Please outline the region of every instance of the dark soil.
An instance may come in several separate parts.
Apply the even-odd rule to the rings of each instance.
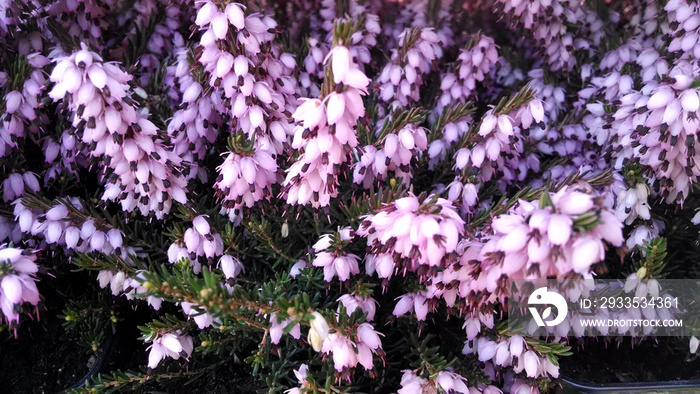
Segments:
[[[687,380],[700,382],[700,357],[688,358],[688,338],[657,337],[659,338],[648,338],[632,346],[632,338],[624,338],[620,343],[600,341],[587,343],[583,349],[574,345],[574,356],[560,358],[561,376],[581,383],[600,384],[616,384],[636,382],[645,382],[676,381]]]
[[[151,309],[142,305],[134,309],[127,304],[116,306],[120,320],[113,335],[109,332],[100,350],[96,354],[80,344],[78,333],[68,331],[63,327],[64,319],[60,317],[68,299],[74,300],[85,295],[89,295],[104,290],[96,289],[94,275],[85,272],[58,274],[59,270],[52,270],[56,277],[42,275],[38,287],[43,299],[39,306],[39,322],[22,314],[16,339],[13,331],[1,330],[7,326],[0,326],[0,372],[0,393],[43,394],[59,393],[83,381],[88,372],[106,374],[116,371],[139,371],[148,359],[147,345],[138,339],[141,333],[137,327],[153,319],[154,315]],[[135,392],[155,392],[176,394],[205,393],[210,394],[227,393],[252,394],[264,387],[264,383],[252,376],[249,367],[231,362],[220,366],[194,379],[183,378],[151,384],[140,388],[136,388]],[[182,365],[184,369],[199,368],[203,365]]]
[[[266,387],[264,383],[252,376],[247,366],[233,365],[223,365],[212,372],[193,381],[189,382],[182,380],[176,381],[169,384],[163,384],[157,392],[165,394],[187,394],[196,393],[219,394],[228,394],[232,393],[241,394],[256,394],[261,389]]]
[[[129,319],[118,326],[112,343],[104,357],[103,363],[97,372],[103,374],[119,370],[124,371],[138,371],[140,366],[146,364],[148,356],[147,347],[139,338],[141,333],[138,329],[138,325],[145,323],[144,315],[150,314],[144,309],[133,314]]]
[[[86,352],[84,347],[77,346],[76,339],[67,334],[58,315],[62,312],[65,302],[59,295],[51,292],[45,285],[39,291],[45,298],[45,310],[40,309],[40,321],[32,321],[23,317],[15,339],[12,332],[2,332],[0,339],[0,354],[3,360],[0,364],[0,391],[12,393],[55,393],[67,388],[80,381],[95,361],[95,356]]]
[[[110,328],[101,348],[94,352],[81,344],[78,332],[69,331],[63,327],[64,319],[60,317],[68,300],[77,300],[85,296],[90,297],[101,290],[97,288],[94,276],[87,272],[68,272],[55,266],[50,269],[55,275],[40,275],[40,281],[36,284],[43,299],[39,305],[39,321],[31,320],[27,315],[22,315],[16,339],[13,332],[0,332],[0,357],[4,360],[0,364],[0,393],[58,393],[82,381],[88,372],[101,372],[119,369],[136,369],[139,364],[146,362],[147,356],[144,344],[138,340],[139,335],[138,324],[142,324],[150,318],[150,311],[140,308],[135,311],[127,307],[114,305],[122,320],[113,336]],[[55,264],[65,263],[56,258]]]

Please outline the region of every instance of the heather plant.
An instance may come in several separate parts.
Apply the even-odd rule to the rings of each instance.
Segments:
[[[534,393],[551,389],[559,376],[559,360],[585,348],[584,330],[575,314],[544,340],[506,325],[509,279],[623,279],[626,291],[654,295],[662,278],[697,278],[700,273],[697,134],[700,130],[700,5],[692,0],[424,0],[406,1],[316,0],[227,2],[223,1],[20,0],[0,3],[0,304],[3,324],[13,336],[20,324],[41,324],[44,301],[36,282],[49,286],[55,276],[41,266],[50,258],[56,270],[86,270],[102,291],[93,297],[106,306],[111,298],[157,317],[139,328],[148,352],[134,355],[144,368],[99,374],[75,392],[104,392],[205,375],[230,361],[257,377],[269,392]],[[69,328],[81,332],[88,349],[97,349],[117,321],[111,311],[88,317],[82,300],[72,300],[63,314]],[[687,350],[697,354],[700,341],[692,336]],[[566,296],[575,301],[584,289],[574,288]],[[635,332],[636,343],[652,332]]]

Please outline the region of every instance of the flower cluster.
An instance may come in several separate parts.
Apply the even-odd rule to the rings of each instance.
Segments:
[[[344,4],[340,4],[332,0],[322,0],[318,18],[313,14],[311,8],[310,30],[316,34],[308,39],[308,53],[303,62],[304,68],[299,78],[304,91],[310,98],[321,94],[324,71],[322,66],[330,50],[333,39],[333,32],[337,22],[350,22],[345,18],[350,17],[354,24],[354,32],[344,40],[344,44],[348,49],[350,56],[357,62],[360,69],[364,71],[364,66],[373,60],[369,50],[377,44],[376,35],[380,33],[381,29],[379,22],[379,17],[366,7],[355,0],[350,1]],[[304,6],[309,6],[305,2]]]
[[[274,19],[255,13],[246,15],[243,6],[237,3],[229,3],[224,10],[219,10],[214,2],[204,1],[198,12],[195,22],[204,32],[200,40],[202,51],[198,59],[208,74],[210,86],[218,87],[218,94],[222,94],[226,102],[225,113],[236,120],[236,129],[241,130],[254,142],[257,149],[264,149],[273,154],[280,154],[287,140],[287,135],[291,133],[291,126],[287,120],[296,107],[296,80],[291,76],[296,68],[296,62],[290,54],[282,52],[276,44],[271,44],[277,24]],[[220,49],[231,44],[235,49]]]
[[[145,29],[152,28],[152,33],[145,44],[146,52],[142,54],[138,60],[141,72],[139,82],[144,86],[148,84],[152,76],[163,60],[178,47],[183,47],[184,41],[182,36],[178,31],[181,27],[182,21],[189,19],[189,15],[179,4],[160,0],[141,0],[133,3],[133,8],[122,14],[117,22],[122,29],[128,30],[127,37],[134,39]],[[127,57],[131,48],[127,43],[131,40],[127,39],[123,41],[122,46],[114,51],[111,56],[116,59]],[[153,16],[158,14],[162,11],[162,17],[158,17],[152,27],[148,25],[154,20]]]
[[[109,24],[108,19],[111,9],[116,6],[116,1],[112,0],[78,0],[80,1],[62,2],[56,2],[49,5],[46,10],[65,30],[65,32],[68,36],[77,38],[80,41],[89,43],[100,49],[104,46],[102,32],[107,30]]]
[[[451,47],[455,44],[454,35],[450,21],[450,16],[453,11],[454,3],[452,0],[447,0],[434,3],[428,0],[419,0],[404,4],[403,3],[394,28],[409,26],[413,26],[421,28],[433,28],[445,47]],[[397,36],[399,32],[395,28],[391,35],[392,38]],[[393,26],[388,23],[385,29],[389,29]]]
[[[556,379],[559,375],[559,367],[553,364],[546,355],[541,355],[530,349],[522,337],[518,335],[514,335],[509,338],[504,338],[494,341],[486,337],[480,337],[474,341],[468,342],[465,347],[464,352],[466,354],[476,353],[480,362],[492,362],[495,366],[506,367],[512,367],[515,373],[519,373],[524,372],[528,378],[534,378],[550,376]]]
[[[409,394],[431,392],[438,392],[439,389],[445,392],[451,392],[465,394],[470,394],[474,392],[494,393],[500,393],[500,391],[494,387],[486,387],[482,390],[470,389],[467,384],[467,380],[463,377],[453,372],[447,371],[438,372],[435,378],[430,380],[417,375],[413,370],[404,370],[400,383],[401,387],[397,393],[400,394]]]
[[[476,88],[476,83],[484,81],[491,73],[496,66],[499,56],[494,40],[490,37],[483,35],[477,35],[472,39],[467,48],[461,50],[458,59],[457,66],[454,73],[447,73],[442,76],[440,88],[442,91],[439,101],[440,107],[443,108],[456,101],[463,101],[471,96]]]
[[[335,332],[329,334],[324,338],[321,353],[332,355],[335,370],[341,372],[355,368],[359,364],[363,366],[367,371],[371,371],[374,367],[374,355],[381,351],[382,347],[381,340],[378,333],[374,329],[372,325],[368,323],[362,323],[356,329],[355,339],[350,338],[340,333]]]
[[[0,305],[6,323],[11,325],[17,323],[19,319],[20,306],[26,302],[36,307],[40,300],[40,296],[35,283],[38,280],[36,276],[39,268],[35,262],[36,256],[22,249],[10,247],[3,245],[0,248]]]
[[[343,294],[338,300],[340,304],[342,304],[345,309],[348,316],[352,315],[358,309],[366,314],[367,321],[373,321],[376,313],[377,306],[377,302],[374,298],[362,295],[348,294]]]
[[[368,371],[372,371],[374,367],[374,355],[378,354],[382,356],[383,352],[380,336],[369,323],[363,323],[350,327],[346,330],[340,329],[331,329],[323,316],[319,312],[314,312],[310,324],[308,339],[309,344],[318,352],[332,356],[335,370],[339,373],[347,376],[359,363]]]
[[[454,121],[447,123],[441,131],[441,138],[434,138],[430,143],[428,149],[429,164],[431,169],[433,168],[438,164],[442,162],[446,159],[448,151],[459,141],[465,136],[472,124],[472,116],[466,115]]]
[[[618,194],[615,208],[616,214],[618,219],[628,225],[630,224],[638,217],[645,220],[651,219],[647,198],[649,194],[649,189],[647,185],[643,183],[639,183],[633,188],[623,190]]]
[[[629,149],[620,151],[629,156],[633,154],[639,158],[639,162],[653,170],[653,186],[667,202],[682,201],[690,194],[690,185],[695,182],[700,173],[694,163],[700,159],[695,149],[696,134],[700,128],[700,121],[696,114],[700,106],[700,91],[692,85],[693,65],[686,63],[675,67],[669,71],[669,81],[664,83],[649,82],[640,92],[633,91],[623,96],[611,126],[622,143],[626,140],[632,144],[633,152]]]
[[[695,2],[687,0],[674,0],[666,3],[664,10],[668,13],[669,29],[668,35],[673,38],[668,45],[669,52],[677,53],[682,58],[689,58],[700,59],[700,50],[698,47],[700,28],[700,22],[697,17],[700,12],[699,5]]]
[[[150,351],[148,359],[148,367],[152,369],[157,367],[162,360],[167,357],[178,359],[181,357],[188,358],[192,353],[194,346],[192,337],[187,335],[183,335],[179,333],[167,333],[149,340],[153,344],[149,347]]]
[[[102,200],[118,200],[125,211],[132,211],[137,207],[144,216],[152,212],[159,218],[170,211],[173,199],[183,204],[186,200],[185,186],[186,182],[180,171],[181,159],[158,137],[159,132],[154,124],[148,120],[148,116],[135,108],[128,86],[131,76],[125,73],[114,63],[104,62],[98,54],[90,51],[84,44],[82,49],[69,56],[60,58],[51,74],[51,81],[56,83],[49,95],[55,101],[62,100],[64,106],[70,113],[72,125],[81,137],[81,142],[87,146],[91,156],[103,158],[107,164],[102,173],[105,189]]]
[[[212,259],[224,253],[224,246],[220,234],[213,232],[209,223],[206,215],[198,215],[192,221],[192,227],[188,228],[184,233],[182,239],[172,243],[168,250],[168,258],[171,263],[176,263],[184,258],[190,261],[195,273],[201,272],[201,264],[198,260],[199,256],[208,259]],[[235,272],[235,263],[233,269]]]
[[[15,199],[24,195],[26,189],[28,189],[34,193],[38,193],[40,190],[40,186],[35,173],[30,172],[21,173],[16,173],[10,174],[2,183],[2,187],[3,199],[5,202],[14,201]]]
[[[418,152],[424,152],[427,148],[427,137],[424,128],[409,123],[395,134],[391,133],[387,135],[379,142],[381,148],[377,148],[373,145],[365,146],[359,161],[354,165],[353,179],[354,183],[362,184],[365,188],[369,188],[375,180],[383,180],[393,175],[393,178],[399,179],[404,183],[409,184],[411,177],[410,165],[412,159],[418,156]]]
[[[171,78],[169,85],[178,88],[171,90],[171,94],[175,95],[176,102],[184,107],[177,110],[168,124],[167,132],[171,139],[174,152],[188,162],[190,167],[186,173],[188,180],[197,177],[205,181],[207,172],[198,165],[204,158],[208,147],[214,142],[223,123],[220,114],[226,113],[219,95],[206,95],[204,89],[196,74],[191,71],[190,52],[184,48],[180,48],[176,55],[174,64],[168,67],[166,78]]]
[[[217,197],[223,200],[222,205],[226,211],[239,211],[243,206],[252,207],[255,202],[271,195],[270,186],[277,182],[277,163],[269,151],[262,149],[246,149],[242,148],[234,152],[225,153],[225,161],[216,169],[219,173],[215,185]]]
[[[347,9],[338,8],[338,2],[331,0],[321,0],[321,11],[320,9],[321,23],[320,30],[326,31],[326,41],[332,40],[332,32],[337,21],[342,20],[348,16],[352,19],[362,21],[347,42],[348,47],[351,54],[361,64],[368,64],[372,59],[369,49],[377,44],[376,35],[380,33],[381,29],[379,22],[379,17],[359,1],[355,0],[350,0],[346,5]]]
[[[429,310],[429,303],[425,293],[421,294],[406,294],[399,297],[392,313],[395,316],[401,316],[409,313],[415,316],[418,321],[425,321]]]
[[[218,168],[217,186],[219,197],[223,199],[223,208],[233,218],[237,217],[242,206],[250,207],[268,193],[270,186],[278,181],[276,157],[288,147],[288,137],[292,132],[293,125],[288,120],[297,107],[297,81],[293,76],[296,69],[296,61],[292,55],[283,52],[279,46],[272,42],[277,22],[270,17],[255,13],[245,15],[245,7],[237,3],[228,4],[222,11],[214,2],[205,1],[199,10],[195,22],[204,32],[200,40],[202,50],[198,60],[208,75],[210,85],[216,88],[211,94],[222,99],[224,107],[217,110],[235,120],[232,130],[241,130],[252,143],[252,148],[234,150]]]
[[[575,49],[590,49],[592,41],[600,39],[603,23],[594,11],[580,6],[580,3],[574,0],[560,0],[532,3],[515,0],[498,0],[498,11],[514,19],[532,34],[532,38],[544,49],[545,55],[550,68],[554,71],[560,70],[571,71],[576,63],[576,58],[573,53]],[[588,34],[578,34],[576,39],[574,33],[570,28],[570,26],[581,26]]]
[[[59,245],[66,250],[71,250],[84,253],[91,252],[98,252],[106,255],[115,254],[128,261],[129,255],[136,251],[132,248],[124,245],[124,234],[118,229],[105,222],[99,221],[83,215],[75,215],[75,211],[83,210],[83,205],[79,199],[73,197],[60,202],[45,210],[26,207],[21,199],[15,200],[14,205],[14,215],[22,232],[41,237],[46,244],[53,245]]]
[[[20,84],[14,81],[7,81],[5,88],[7,92],[4,97],[4,111],[0,115],[0,158],[10,154],[13,148],[17,146],[17,139],[26,137],[30,134],[36,134],[39,130],[40,125],[44,123],[37,111],[41,104],[40,98],[45,88],[46,82],[45,74],[41,71],[43,67],[49,64],[49,60],[38,52],[25,56],[20,55],[16,58],[14,67],[22,72],[26,76],[13,76],[19,79]]]
[[[348,154],[358,143],[355,128],[358,119],[366,114],[361,95],[366,94],[369,80],[352,59],[347,47],[339,45],[333,48],[326,59],[330,59],[330,65],[325,72],[333,78],[327,80],[328,86],[324,85],[330,92],[322,99],[306,99],[294,112],[293,117],[297,124],[294,130],[293,148],[303,150],[298,159],[287,171],[287,176],[283,185],[287,203],[293,205],[305,205],[309,203],[315,207],[327,206],[331,198],[337,195],[338,177],[342,172],[350,158]]]
[[[323,236],[314,244],[313,249],[316,255],[312,262],[313,266],[319,267],[323,268],[325,281],[330,282],[336,275],[341,282],[350,279],[350,274],[359,274],[358,257],[357,255],[343,251],[343,246],[353,239],[355,235],[351,228],[347,227],[339,230],[334,234],[327,234]]]
[[[320,90],[324,75],[324,69],[323,67],[324,59],[330,50],[330,45],[327,44],[313,37],[309,37],[307,44],[308,46],[308,53],[303,61],[304,69],[300,76],[300,86],[311,97],[320,95]]]
[[[364,217],[357,234],[367,238],[367,244],[375,258],[380,259],[391,267],[381,267],[382,272],[403,271],[416,271],[420,268],[434,268],[449,266],[456,256],[457,245],[464,232],[464,222],[450,201],[432,195],[428,197],[411,195],[397,200],[379,210],[376,214]],[[380,264],[377,260],[374,264],[378,272]]]
[[[378,81],[381,85],[380,92],[380,100],[391,103],[390,108],[405,107],[410,103],[420,101],[420,89],[423,84],[423,76],[431,71],[433,61],[442,57],[442,50],[438,36],[430,29],[413,28],[406,30],[400,34],[398,38],[400,42],[398,48],[392,50],[391,62],[386,65],[380,74]]]
[[[497,172],[502,172],[501,182],[508,183],[515,179],[524,180],[530,168],[535,171],[539,171],[539,161],[536,156],[531,155],[525,156],[524,152],[526,139],[520,129],[528,129],[544,120],[544,108],[542,102],[536,98],[523,98],[533,94],[526,88],[513,97],[510,102],[501,108],[493,108],[486,112],[482,119],[477,133],[478,139],[456,151],[455,156],[455,168],[460,170],[471,167],[479,170],[479,175],[482,181],[490,181]]]
[[[481,300],[487,304],[507,296],[504,278],[518,279],[552,277],[563,278],[576,273],[584,277],[591,277],[592,266],[605,258],[605,242],[615,246],[621,246],[624,240],[622,233],[622,224],[610,209],[600,205],[595,196],[573,188],[564,188],[553,194],[545,192],[539,201],[530,202],[522,201],[511,212],[494,218],[491,225],[492,233],[477,241],[466,241],[466,250],[460,255],[461,268],[444,272],[442,282],[446,284],[456,282],[452,286],[459,288],[460,297],[469,298],[485,292],[494,296]],[[477,309],[482,306],[472,303],[471,307]]]

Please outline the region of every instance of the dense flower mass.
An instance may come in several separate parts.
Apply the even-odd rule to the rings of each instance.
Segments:
[[[132,79],[114,63],[103,62],[101,57],[85,47],[69,56],[60,58],[51,74],[51,80],[56,83],[48,96],[57,101],[62,100],[71,122],[90,156],[103,158],[105,166],[101,173],[106,188],[102,200],[118,200],[124,210],[129,211],[138,208],[143,215],[154,211],[159,218],[170,211],[173,200],[182,203],[186,201],[186,181],[179,170],[183,160],[158,137],[159,131],[146,115],[135,108],[128,83]]]
[[[412,175],[410,169],[411,160],[427,149],[427,138],[425,129],[414,124],[407,124],[395,133],[388,133],[379,143],[379,149],[373,145],[364,146],[360,160],[356,162],[353,174],[353,182],[361,184],[368,189],[376,179],[382,180],[390,176],[401,179],[403,183],[409,183]]]
[[[327,67],[327,75],[333,76],[324,80],[324,89],[331,91],[322,99],[306,99],[293,114],[293,118],[296,122],[292,144],[293,149],[304,149],[298,159],[287,171],[287,176],[284,183],[284,192],[288,204],[305,205],[309,203],[318,208],[329,205],[331,198],[337,195],[338,178],[350,159],[348,153],[359,144],[355,130],[358,118],[363,117],[366,111],[361,96],[366,94],[369,80],[351,57],[349,49],[342,45],[336,45],[326,57]]]
[[[277,164],[271,153],[263,149],[258,149],[251,153],[242,151],[240,154],[236,152],[228,152],[224,161],[217,169],[220,174],[215,185],[218,194],[223,200],[222,205],[227,211],[238,209],[244,206],[252,207],[255,202],[266,196],[270,196],[270,188],[277,180]]]
[[[420,98],[420,88],[423,84],[423,76],[431,71],[432,61],[442,57],[442,50],[438,36],[430,29],[413,28],[405,30],[398,37],[400,45],[397,49],[392,50],[392,61],[384,67],[379,77],[379,81],[382,85],[380,89],[380,99],[390,103],[390,107],[406,107],[411,102],[417,102]]]
[[[391,257],[389,264],[394,264],[397,270],[404,271],[408,270],[415,271],[422,267],[442,267],[450,265],[451,255],[455,252],[460,238],[464,233],[464,222],[449,201],[433,195],[428,197],[409,196],[395,201],[381,210],[375,215],[365,218],[360,227],[358,234],[366,237],[368,246],[372,248],[373,254],[381,255],[385,254]]]
[[[529,202],[522,201],[511,212],[494,218],[491,225],[491,232],[477,241],[468,241],[464,252],[460,257],[462,267],[458,270],[449,270],[444,273],[442,280],[445,284],[458,280],[459,296],[474,300],[478,294],[486,293],[493,296],[483,298],[483,303],[488,304],[508,296],[506,279],[547,278],[564,278],[576,274],[588,278],[592,277],[592,266],[605,259],[606,243],[620,247],[623,243],[622,225],[610,209],[596,204],[595,196],[576,190],[565,188],[550,196],[548,192],[539,201]],[[471,308],[480,308],[479,304],[471,303]],[[464,280],[472,277],[476,280]]]
[[[23,74],[18,78],[27,78],[17,81],[22,85],[17,86],[10,81],[5,87],[7,92],[4,97],[5,106],[0,129],[0,157],[10,154],[17,143],[17,139],[27,137],[31,134],[39,132],[39,126],[46,120],[41,118],[37,110],[40,106],[40,98],[45,88],[46,78],[41,69],[48,64],[49,60],[39,52],[30,54],[25,53],[16,60],[15,67],[20,68]]]
[[[695,279],[700,271],[699,229],[700,4],[692,0],[578,0],[252,1],[116,0],[0,1],[0,305],[4,332],[22,333],[23,325],[65,303],[65,326],[94,353],[106,342],[102,331],[150,318],[138,327],[148,352],[138,355],[149,372],[105,372],[86,383],[86,390],[135,389],[185,377],[195,379],[240,363],[272,392],[529,393],[552,390],[568,354],[585,351],[590,336],[634,335],[633,345],[658,332],[653,328],[590,328],[582,325],[583,317],[673,318],[683,310],[626,307],[614,312],[598,308],[572,312],[540,338],[535,324],[512,327],[507,303],[524,301],[513,280],[554,280],[567,285],[563,296],[573,302],[597,289],[583,280],[620,279],[619,292],[640,297],[670,297],[659,281],[670,276]],[[700,331],[688,326],[690,354],[700,351]]]
[[[442,94],[439,99],[439,108],[443,108],[450,105],[454,101],[470,97],[476,88],[476,83],[484,81],[491,73],[496,66],[498,59],[498,52],[493,39],[487,36],[480,35],[473,38],[469,45],[471,48],[461,50],[458,59],[458,63],[454,72],[442,75],[440,87]]]

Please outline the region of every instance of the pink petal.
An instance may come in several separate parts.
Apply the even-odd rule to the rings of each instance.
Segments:
[[[559,214],[553,214],[550,218],[547,230],[548,237],[551,243],[555,245],[562,245],[568,241],[570,237],[573,223],[571,218],[567,216]]]
[[[227,16],[230,23],[240,30],[245,27],[245,15],[242,8],[241,4],[231,3],[226,6],[225,12]]]
[[[334,82],[337,84],[342,82],[345,78],[350,68],[350,62],[351,60],[349,51],[346,47],[342,46],[335,46],[331,52],[332,58],[332,69],[334,78]]]
[[[0,283],[0,286],[2,290],[2,294],[13,304],[17,304],[21,303],[22,299],[22,284],[18,276],[10,274],[5,276]]]
[[[107,81],[107,76],[100,64],[94,64],[87,70],[88,76],[93,85],[99,89],[103,89],[106,85]]]

